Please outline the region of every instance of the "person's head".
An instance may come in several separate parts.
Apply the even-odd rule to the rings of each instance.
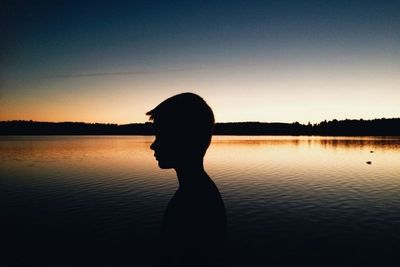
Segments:
[[[164,101],[152,110],[146,113],[153,122],[156,139],[150,148],[155,151],[155,156],[158,161],[160,168],[175,168],[189,164],[194,161],[202,160],[210,143],[214,125],[214,116],[212,110],[204,100],[198,95],[191,93],[182,93],[169,98]]]

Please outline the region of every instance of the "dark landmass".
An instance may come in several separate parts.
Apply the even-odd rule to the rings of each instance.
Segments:
[[[316,135],[351,136],[364,136],[368,135],[379,136],[400,136],[400,118],[364,120],[363,119],[357,120],[337,120],[325,121],[315,124],[286,123],[245,122],[221,123],[216,123],[214,133],[216,135]],[[116,124],[88,123],[78,122],[47,122],[25,121],[0,121],[0,135],[153,135],[153,129],[151,122],[120,125]]]

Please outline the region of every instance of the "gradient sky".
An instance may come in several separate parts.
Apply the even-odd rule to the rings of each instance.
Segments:
[[[42,121],[72,121],[126,123],[148,121],[144,113],[166,98],[180,92],[195,92],[204,97],[214,110],[217,121],[316,122],[326,119],[400,117],[400,1],[365,1],[126,1],[110,1],[108,5],[98,1],[4,1],[0,4],[0,19],[2,40],[0,46],[0,120],[27,119]]]

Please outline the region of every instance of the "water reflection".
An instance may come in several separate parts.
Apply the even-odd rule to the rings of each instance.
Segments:
[[[345,148],[347,147],[352,148],[375,147],[383,147],[390,149],[398,149],[400,146],[399,142],[399,137],[370,137],[372,136],[364,137],[341,137],[301,136],[267,136],[269,137],[261,136],[237,136],[233,137],[227,136],[214,136],[213,144],[224,145],[228,144],[243,145],[257,145],[280,146],[285,145],[289,146],[310,145],[318,146],[326,148],[336,147]]]
[[[298,137],[232,137],[214,136],[206,158],[206,166],[223,196],[227,212],[229,240],[228,255],[229,266],[247,266],[274,265],[341,266],[400,266],[397,254],[400,249],[400,142],[400,138]],[[3,254],[2,262],[9,260],[17,265],[56,266],[76,266],[78,261],[96,266],[150,266],[155,256],[163,212],[177,187],[174,171],[159,171],[149,147],[154,137],[111,136],[107,137],[77,137],[0,137],[0,144],[0,206],[2,222],[2,241],[8,244]]]

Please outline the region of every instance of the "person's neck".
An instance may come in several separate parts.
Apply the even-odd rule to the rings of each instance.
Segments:
[[[187,162],[181,166],[175,168],[175,172],[176,171],[179,184],[179,189],[187,189],[194,188],[203,182],[208,180],[209,178],[206,172],[205,171],[203,163],[203,159],[199,159],[199,160]]]

